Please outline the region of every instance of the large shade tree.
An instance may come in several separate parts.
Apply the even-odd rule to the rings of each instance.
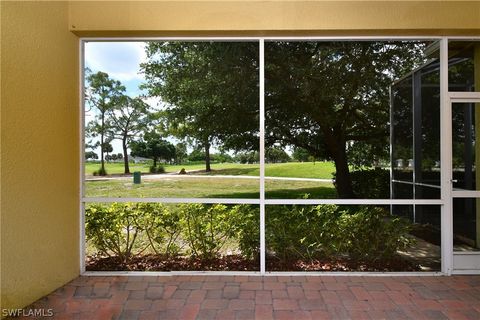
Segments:
[[[212,146],[221,144],[223,148],[248,149],[258,148],[258,91],[258,47],[257,43],[241,42],[151,42],[146,46],[147,62],[142,65],[146,80],[145,86],[151,96],[159,96],[165,105],[158,118],[163,121],[163,127],[167,132],[192,143],[197,148],[202,148],[205,153],[206,171],[210,171],[210,150]]]
[[[354,198],[349,170],[348,145],[366,146],[355,151],[357,158],[360,152],[376,152],[388,145],[389,99],[389,89],[392,82],[423,62],[423,43],[415,42],[355,41],[335,42],[290,42],[277,41],[265,43],[266,87],[266,142],[271,145],[289,145],[304,149],[312,156],[333,159],[336,169],[336,187],[339,198]],[[257,44],[172,42],[168,43],[155,42],[147,46],[148,62],[142,66],[147,79],[147,87],[152,95],[160,96],[167,104],[164,117],[170,127],[180,135],[194,138],[208,147],[212,141],[222,141],[225,145],[237,150],[245,147],[258,130]]]
[[[266,111],[268,139],[303,148],[313,155],[324,154],[334,161],[336,169],[336,187],[339,198],[351,198],[355,197],[349,172],[348,146],[356,143],[365,145],[364,150],[376,150],[388,145],[389,99],[389,88],[393,81],[406,73],[423,61],[423,44],[411,42],[268,42],[265,47],[266,65]]]

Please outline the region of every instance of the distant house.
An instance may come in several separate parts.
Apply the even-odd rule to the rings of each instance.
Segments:
[[[130,156],[131,157],[129,158],[133,160],[135,164],[142,163],[146,163],[152,159],[141,157],[134,156],[136,157]]]

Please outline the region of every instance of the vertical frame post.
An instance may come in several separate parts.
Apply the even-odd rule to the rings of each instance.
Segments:
[[[394,101],[393,96],[392,85],[390,85],[389,90],[389,98],[390,102],[389,115],[390,122],[389,133],[389,138],[390,164],[390,199],[394,199],[394,187],[393,183],[394,177],[394,158],[393,154],[394,150],[395,150],[393,145],[394,137]],[[393,205],[390,204],[390,213],[393,213]]]
[[[422,183],[422,158],[423,156],[422,151],[423,149],[422,140],[422,77],[421,70],[414,72],[412,79],[413,85],[413,113],[412,117],[413,123],[413,199],[423,199],[421,188],[417,183]],[[414,205],[413,212],[414,224],[420,219],[422,219],[422,213],[423,211],[422,206],[418,206]]]
[[[440,41],[440,121],[442,130],[440,135],[441,155],[441,198],[444,204],[441,209],[441,268],[442,272],[448,275],[452,275],[453,263],[453,211],[452,188],[452,143],[451,139],[452,133],[452,122],[451,107],[448,92],[448,39],[443,37]]]
[[[259,39],[259,90],[260,108],[259,112],[260,126],[260,198],[260,272],[263,276],[266,272],[265,261],[266,252],[265,237],[265,74],[264,43],[264,39]]]
[[[85,63],[84,59],[85,51],[85,42],[80,39],[79,44],[79,83],[80,89],[79,100],[79,130],[80,138],[79,149],[79,166],[80,164],[79,172],[80,174],[79,179],[80,183],[79,194],[79,227],[80,239],[79,248],[80,270],[80,274],[85,273],[85,206],[84,201],[85,171],[85,154],[84,156],[85,148]]]

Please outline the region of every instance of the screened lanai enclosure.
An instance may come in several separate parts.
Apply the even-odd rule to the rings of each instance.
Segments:
[[[441,134],[445,132],[440,123],[440,77],[439,42],[434,42],[426,50],[428,61],[420,67],[405,75],[391,86],[391,191],[392,199],[441,199]],[[479,105],[472,102],[452,103],[451,109],[452,141],[451,149],[452,159],[452,180],[453,190],[478,190],[476,183],[477,178],[476,165],[480,159],[476,156],[477,124],[476,119]],[[449,42],[448,70],[449,92],[474,92],[479,82],[478,65],[479,61],[478,44],[463,41]],[[480,214],[477,210],[477,198],[462,197],[453,199],[453,228],[454,250],[477,250],[480,245],[480,229],[477,223]],[[412,222],[425,225],[426,238],[440,244],[440,231],[441,221],[440,206],[417,206],[404,207],[392,206],[392,212],[407,217]]]
[[[83,126],[82,185],[82,243],[83,269],[90,271],[173,271],[292,272],[358,271],[379,272],[477,272],[480,268],[480,188],[477,184],[476,165],[480,160],[476,145],[480,84],[480,47],[478,41],[435,39],[234,39],[192,39],[118,41],[84,40]]]

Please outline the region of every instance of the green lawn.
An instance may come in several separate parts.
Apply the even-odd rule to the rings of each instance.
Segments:
[[[187,198],[196,197],[237,198],[259,198],[259,179],[251,179],[218,177],[227,175],[240,176],[259,176],[259,164],[240,164],[234,163],[212,164],[212,172],[206,173],[202,171],[204,164],[182,165],[165,165],[166,173],[178,172],[182,167],[189,171],[200,170],[191,174],[204,176],[205,177],[182,176],[171,175],[156,179],[152,178],[147,174],[142,175],[142,185],[133,185],[131,176],[121,178],[117,175],[123,173],[123,163],[106,163],[106,169],[109,174],[117,174],[116,179],[112,180],[87,180],[85,192],[87,197],[183,197]],[[266,180],[266,198],[303,198],[307,193],[312,198],[335,198],[335,190],[331,182],[276,180]],[[266,177],[308,178],[331,179],[334,166],[332,162],[307,162],[303,163],[293,162],[289,163],[266,164]],[[99,167],[99,163],[86,163],[87,179]],[[138,171],[148,174],[148,165],[139,165],[130,166],[131,172]]]
[[[194,197],[209,198],[259,198],[259,180],[255,179],[218,178],[214,177],[199,178],[191,177],[171,177],[159,179],[149,179],[145,175],[140,185],[133,184],[131,178],[118,179],[112,180],[101,180],[87,181],[85,191],[87,197],[179,197],[190,198]],[[274,199],[277,198],[303,198],[306,193],[311,198],[335,198],[335,192],[332,183],[324,182],[300,181],[266,180],[266,197]]]
[[[318,162],[314,163],[310,162],[290,162],[288,163],[266,164],[265,172],[266,176],[275,177],[321,178],[324,179],[332,179],[332,174],[335,170],[333,162]],[[195,174],[216,175],[240,175],[259,176],[259,164],[222,163],[220,164],[212,164],[212,172],[208,173],[202,172],[195,173]],[[188,171],[195,170],[201,170],[205,168],[204,164],[189,164],[187,165],[166,165],[165,168],[167,173],[177,172],[184,168]],[[121,174],[125,171],[122,163],[106,163],[106,169],[108,174]],[[148,173],[149,165],[135,164],[130,164],[130,172],[139,171],[144,173]],[[86,175],[92,175],[94,171],[99,169],[99,163],[86,163],[85,168]]]

